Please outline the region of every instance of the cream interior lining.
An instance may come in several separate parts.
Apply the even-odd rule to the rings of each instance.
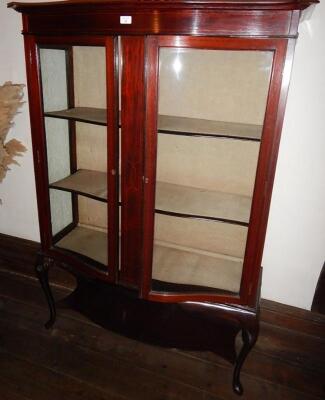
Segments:
[[[154,250],[156,255],[153,265],[153,279],[161,280],[166,282],[204,286],[226,290],[233,292],[238,292],[240,285],[242,261],[207,253],[191,251],[187,249],[176,248],[165,243],[166,244],[159,243],[154,245]],[[107,265],[108,260],[107,255],[107,233],[79,226],[75,228],[56,244],[56,246],[62,248],[81,254],[101,263]]]
[[[273,54],[269,52],[227,51],[188,51],[180,48],[170,52],[163,50],[160,55],[159,107],[158,130],[242,137],[248,139],[260,139]],[[259,143],[254,141],[158,134],[158,144],[156,208],[165,211],[229,219],[248,223],[259,148]],[[242,262],[246,245],[247,227],[198,219],[173,217],[155,214],[155,238],[153,268],[153,278],[162,281],[211,287],[238,292],[241,279]],[[52,112],[58,117],[75,118],[102,124],[106,122],[106,72],[105,49],[101,47],[84,47],[78,46],[73,48],[74,68],[75,110]],[[107,199],[107,150],[106,127],[76,122],[78,171],[74,175],[61,179],[65,174],[56,177],[53,185]],[[79,226],[59,241],[57,245],[85,255],[107,266],[107,233],[100,231],[107,229],[107,207],[105,203],[78,195],[79,217]],[[60,66],[64,60],[63,54],[54,50],[53,61],[58,57]],[[66,105],[61,103],[46,110],[62,110]],[[181,64],[181,69],[177,72],[174,67]],[[53,152],[61,151],[57,145]],[[66,100],[66,92],[61,93]],[[63,203],[58,209],[65,208]],[[62,152],[62,158],[67,156]]]
[[[77,226],[70,232],[59,241],[56,244],[56,246],[81,254],[90,258],[104,265],[108,265],[108,257],[107,250],[108,246],[107,241],[107,233],[83,227]]]

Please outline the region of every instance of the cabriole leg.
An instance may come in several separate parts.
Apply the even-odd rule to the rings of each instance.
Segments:
[[[252,329],[248,329],[246,328],[242,329],[243,346],[236,360],[235,365],[233,376],[233,389],[236,394],[241,395],[243,394],[243,389],[242,385],[240,381],[240,375],[241,369],[246,358],[256,341],[258,336],[258,324]]]
[[[55,304],[51,289],[49,283],[48,276],[48,272],[50,263],[49,259],[45,258],[41,255],[38,255],[35,267],[36,274],[40,282],[42,288],[44,292],[48,303],[50,314],[50,318],[45,324],[46,329],[50,329],[53,325],[55,321],[56,317],[56,313]]]

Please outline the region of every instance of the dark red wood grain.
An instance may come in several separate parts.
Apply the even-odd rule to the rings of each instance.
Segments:
[[[121,98],[121,155],[121,197],[122,201],[121,212],[121,228],[122,232],[121,245],[121,259],[120,282],[127,285],[138,286],[141,274],[142,264],[142,218],[143,164],[143,158],[145,106],[144,79],[144,63],[145,41],[144,37],[135,36],[131,37],[125,36],[121,38],[122,69]]]
[[[119,208],[118,204],[119,200],[119,186],[118,172],[119,166],[119,151],[118,110],[118,77],[117,54],[117,40],[111,37],[106,37],[106,66],[107,70],[106,75],[107,111],[107,185],[108,227],[108,268],[110,281],[115,281],[117,277],[119,258]]]
[[[68,108],[72,108],[75,106],[74,85],[74,79],[72,79],[74,75],[73,51],[72,46],[68,46],[66,53],[66,59],[67,83]],[[70,173],[72,174],[77,171],[77,154],[76,131],[76,121],[68,121],[69,129],[69,141],[70,163]],[[78,197],[76,193],[72,193],[72,200],[73,222],[74,226],[76,226],[79,220]]]
[[[23,24],[24,28],[36,181],[43,252],[63,263],[67,263],[82,273],[103,280],[117,279],[122,284],[140,289],[141,296],[155,301],[170,302],[192,301],[203,302],[229,302],[255,309],[258,296],[261,262],[276,163],[292,61],[294,44],[297,33],[300,11],[317,0],[277,0],[237,1],[191,0],[96,1],[90,2],[79,0],[57,3],[37,4],[11,3],[10,6],[23,13]],[[151,288],[152,245],[154,228],[154,205],[156,157],[158,51],[160,46],[190,47],[230,50],[268,50],[274,52],[274,59],[256,179],[240,294],[234,295],[204,293],[188,294],[152,293]],[[90,267],[87,260],[52,247],[44,125],[42,119],[41,85],[38,62],[37,45],[70,47],[74,45],[106,46],[107,76],[108,159],[108,216],[109,220],[108,245],[110,275]],[[121,269],[117,275],[119,242],[118,171],[119,154],[118,131],[118,55],[116,35],[121,35],[122,79],[121,91],[122,95],[121,182],[122,205],[121,230]],[[120,15],[132,15],[132,25],[120,24]],[[71,169],[76,169],[73,134],[72,134]]]
[[[129,9],[123,11],[119,10],[111,12],[78,13],[74,18],[66,13],[59,15],[55,14],[47,15],[35,14],[29,16],[28,25],[28,33],[39,34],[64,34],[68,35],[75,34],[82,34],[86,29],[88,34],[125,35],[172,34],[227,36],[227,35],[246,36],[250,35],[265,36],[282,36],[289,35],[292,11],[270,11],[250,10],[234,11],[230,10],[219,11],[217,17],[214,11],[208,10],[198,10],[195,14],[190,10],[147,10]],[[125,14],[132,16],[132,25],[120,25],[120,16]]]
[[[96,35],[132,35],[173,34],[227,36],[297,36],[297,18],[301,10],[318,1],[319,0],[261,0],[252,1],[236,0],[224,0],[220,1],[210,0],[187,0],[171,1],[153,0],[131,1],[127,0],[107,1],[77,1],[72,0],[64,2],[55,2],[39,4],[12,2],[8,6],[24,13],[24,33],[43,35],[73,35],[86,33]],[[128,15],[132,17],[132,23],[128,25],[120,24],[120,15]]]
[[[318,0],[132,0],[74,0],[62,1],[52,2],[44,2],[39,4],[24,2],[11,2],[7,5],[21,12],[38,13],[44,13],[55,10],[58,12],[68,10],[78,10],[82,11],[94,9],[99,10],[111,10],[118,9],[122,10],[136,6],[140,9],[146,9],[150,8],[163,9],[169,8],[174,9],[195,9],[206,8],[215,10],[222,9],[272,9],[276,10],[287,9],[303,9],[314,3],[318,3]]]

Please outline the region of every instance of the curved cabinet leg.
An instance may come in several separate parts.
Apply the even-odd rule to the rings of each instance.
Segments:
[[[50,261],[41,255],[38,255],[35,267],[36,274],[40,282],[42,288],[46,297],[48,303],[50,314],[50,318],[45,324],[46,329],[50,329],[53,325],[55,321],[56,317],[56,312],[55,303],[49,283],[48,276],[48,272]]]
[[[241,369],[246,358],[252,348],[256,342],[258,335],[258,324],[252,328],[248,329],[246,327],[242,329],[243,346],[236,360],[235,365],[233,376],[233,389],[236,394],[241,395],[243,394],[243,389],[242,385],[240,381],[240,375]]]

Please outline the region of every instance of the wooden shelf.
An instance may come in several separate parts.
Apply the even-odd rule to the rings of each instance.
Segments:
[[[156,212],[171,215],[202,218],[217,220],[246,226],[249,222],[251,203],[250,197],[191,187],[162,182],[158,181],[156,187]],[[63,179],[50,184],[50,188],[62,190],[80,194],[101,201],[107,201],[107,174],[103,172],[82,169]]]
[[[156,212],[162,212],[170,215],[174,214],[188,216],[194,216],[219,220],[226,222],[242,223],[244,225],[248,224],[250,215],[251,201],[250,197],[214,191],[162,182],[157,182],[156,191]]]
[[[238,139],[245,140],[260,141],[263,126],[259,125],[238,123],[217,121],[194,118],[163,115],[158,115],[158,132],[163,133],[180,135],[218,137]],[[85,122],[101,125],[107,125],[107,116],[106,109],[83,107],[77,107],[69,109],[57,111],[45,112],[44,115],[50,117]]]
[[[102,201],[107,201],[107,174],[104,172],[81,169],[75,173],[63,179],[50,184],[51,188],[72,192],[80,194]]]
[[[234,259],[218,254],[214,254],[197,251],[194,249],[180,249],[171,245],[154,244],[154,248],[153,267],[152,278],[164,282],[213,288],[237,293],[239,292],[242,273],[243,260]]]
[[[86,122],[95,124],[100,125],[107,125],[107,113],[106,109],[93,108],[85,107],[78,107],[65,110],[46,112],[45,111],[44,116],[49,117],[72,120],[75,121]]]
[[[194,118],[183,117],[164,115],[158,115],[158,132],[163,133],[183,135],[205,136],[229,138],[247,140],[260,141],[263,127],[262,125],[247,124],[239,123],[217,121]]]
[[[153,279],[166,282],[210,287],[237,293],[239,291],[242,271],[242,260],[232,259],[222,255],[197,251],[194,249],[180,249],[171,245],[158,243],[154,244]],[[108,265],[107,248],[107,234],[103,232],[89,228],[77,226],[64,237],[56,243],[56,246],[82,255],[94,260],[104,265]]]
[[[179,216],[199,217],[237,223],[247,225],[249,221],[251,202],[251,197],[220,192],[162,182],[157,182],[156,189],[156,212],[171,215],[175,214]],[[77,193],[102,201],[107,201],[107,174],[103,172],[80,169],[75,173],[63,179],[50,184],[51,188]]]
[[[107,237],[107,233],[96,230],[89,228],[81,227],[77,226],[59,241],[55,245],[55,246],[80,254],[96,261],[104,265],[108,265],[107,249],[108,249]]]

